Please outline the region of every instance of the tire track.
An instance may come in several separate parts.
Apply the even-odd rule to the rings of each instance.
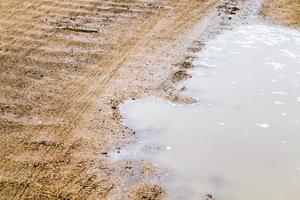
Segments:
[[[89,107],[90,107],[92,103],[93,102],[88,100],[96,96],[99,96],[105,87],[106,85],[111,79],[121,66],[121,65],[126,59],[132,50],[134,50],[137,45],[140,38],[143,38],[143,34],[146,34],[151,27],[153,27],[157,22],[158,18],[154,21],[153,19],[150,24],[146,23],[141,27],[141,32],[137,34],[135,38],[131,39],[128,43],[128,44],[122,51],[120,57],[113,62],[109,62],[108,65],[113,66],[111,71],[109,71],[107,75],[104,78],[99,85],[100,85],[95,92],[90,93],[85,96],[83,105],[81,105],[81,106],[77,113],[75,114],[70,123],[68,123],[66,127],[63,127],[63,128],[60,132],[62,136],[62,142],[64,142],[67,138],[71,131],[75,128],[79,121],[82,113],[86,112]],[[41,166],[37,171],[36,175],[35,177],[30,177],[27,179],[37,179],[42,172],[45,167],[46,166]],[[20,193],[20,197],[17,199],[22,199],[26,191],[30,186],[29,182]],[[51,146],[47,152],[47,154],[42,156],[43,158],[47,157],[50,152],[56,150],[56,148],[52,146]],[[32,171],[31,176],[35,174],[37,168],[33,168],[33,173]],[[67,148],[66,152],[69,150]],[[31,183],[33,182],[32,180]]]
[[[103,74],[110,64],[110,61],[109,61],[103,65],[102,65],[101,69],[100,67],[98,67],[94,70],[93,70],[86,76],[90,78],[84,80],[81,84],[82,86],[76,90],[70,95],[72,96],[66,97],[67,101],[64,102],[60,108],[60,112],[53,116],[53,118],[59,118],[62,114],[66,112],[66,110],[61,109],[64,108],[68,103],[69,105],[71,99],[80,99],[79,97],[83,96],[83,93],[88,86],[99,76]],[[32,135],[30,135],[22,141],[17,143],[17,144],[14,149],[14,153],[15,152],[19,150],[18,146],[23,142],[28,140],[28,139],[32,137]],[[33,50],[29,49],[28,51],[24,51],[23,55],[21,56],[27,57],[30,55]],[[54,30],[47,35],[53,35],[59,31],[60,30]],[[111,60],[120,55],[112,55],[107,59]],[[38,45],[35,49],[39,49],[43,44]],[[72,124],[75,119],[71,119],[70,123]],[[7,157],[7,156],[12,153],[8,153],[3,157]],[[72,104],[77,104],[78,102],[74,101],[76,102],[72,102]],[[33,130],[33,132],[36,132],[36,130]],[[3,159],[2,157],[1,160]]]

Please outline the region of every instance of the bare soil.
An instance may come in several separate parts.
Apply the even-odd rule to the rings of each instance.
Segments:
[[[264,2],[262,10],[262,15],[269,20],[276,24],[285,25],[287,25],[296,28],[300,28],[300,1],[298,0],[264,0]]]
[[[158,184],[149,184],[147,180],[152,176],[159,177],[159,172],[151,163],[131,161],[110,162],[107,152],[111,150],[121,151],[123,146],[135,140],[135,132],[123,126],[122,119],[117,106],[126,100],[155,95],[186,103],[193,100],[181,98],[173,87],[174,83],[189,77],[186,70],[193,67],[191,63],[195,53],[205,46],[205,40],[214,36],[224,29],[230,29],[234,24],[243,22],[251,12],[255,1],[245,0],[236,1],[230,0],[221,1],[213,0],[165,0],[161,1],[147,0],[70,0],[66,1],[54,0],[12,0],[8,1],[0,0],[0,138],[0,199],[142,199],[151,200],[164,198],[166,191]]]

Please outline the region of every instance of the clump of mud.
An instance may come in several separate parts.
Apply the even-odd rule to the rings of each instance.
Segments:
[[[189,78],[191,78],[191,74],[190,76],[185,70],[179,70],[177,71],[173,74],[171,79],[173,83],[179,82],[183,80],[185,80]]]
[[[195,67],[194,66],[191,62],[187,61],[182,61],[184,62],[181,62],[175,65],[181,68],[188,69]]]
[[[219,6],[218,9],[221,12],[223,12],[227,14],[234,15],[241,9],[237,7],[237,3],[233,1],[230,2],[227,2]]]

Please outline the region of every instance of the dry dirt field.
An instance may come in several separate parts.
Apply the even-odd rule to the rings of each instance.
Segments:
[[[111,163],[107,154],[109,150],[121,150],[123,146],[135,139],[135,133],[122,125],[118,105],[126,100],[144,97],[150,95],[162,96],[174,101],[189,102],[190,100],[178,96],[172,87],[173,83],[188,77],[186,69],[192,67],[193,54],[203,48],[206,39],[218,34],[220,30],[230,28],[231,24],[240,23],[247,18],[255,1],[247,0],[233,1],[201,0],[50,0],[0,0],[0,171],[0,199],[117,199],[152,200],[164,198],[164,189],[158,184],[148,184],[146,179],[152,176],[160,177],[157,169],[148,162],[121,161],[116,163]],[[279,12],[283,9],[279,1],[266,0],[262,13],[268,18],[299,26],[299,2],[286,0],[295,4],[290,8],[298,8],[285,15],[279,16],[272,12]]]
[[[277,24],[286,25],[298,28],[300,28],[300,1],[298,0],[265,0],[263,5],[262,14],[264,16],[268,19]]]

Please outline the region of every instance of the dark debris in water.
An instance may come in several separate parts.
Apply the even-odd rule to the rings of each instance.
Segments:
[[[205,195],[205,200],[216,200],[213,196],[212,194],[209,194]]]

